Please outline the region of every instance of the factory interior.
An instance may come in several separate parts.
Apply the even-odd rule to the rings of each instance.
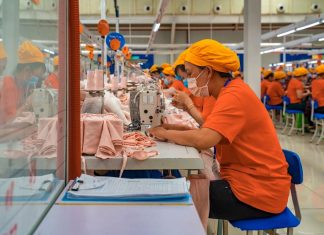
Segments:
[[[125,235],[253,235],[324,235],[324,0],[0,0],[0,235],[64,235],[112,234]]]

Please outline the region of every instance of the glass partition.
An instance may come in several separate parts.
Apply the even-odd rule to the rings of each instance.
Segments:
[[[23,234],[32,233],[55,200],[64,185],[66,172],[65,168],[66,158],[65,147],[66,139],[66,93],[65,89],[66,77],[65,59],[66,49],[65,37],[66,33],[66,1],[60,0],[40,0],[36,1],[22,0],[2,0],[0,4],[0,130],[0,235]]]

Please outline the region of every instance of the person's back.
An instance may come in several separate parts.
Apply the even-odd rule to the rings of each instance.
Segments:
[[[265,79],[261,81],[261,98],[263,98],[266,93],[268,88],[271,83],[269,80]]]
[[[287,95],[290,100],[290,102],[291,104],[300,103],[302,102],[302,99],[297,97],[297,90],[303,90],[304,88],[304,86],[302,82],[295,78],[292,78],[289,83],[288,86],[287,91]]]
[[[58,89],[59,87],[59,82],[57,76],[57,74],[53,73],[51,73],[44,82],[45,86],[49,88]]]
[[[0,94],[0,124],[6,123],[7,121],[16,116],[16,112],[19,104],[18,104],[21,97],[20,98],[21,95],[13,77],[9,76],[5,76],[2,81],[1,89]]]
[[[273,213],[280,213],[285,207],[287,203],[289,193],[290,177],[287,172],[287,164],[280,146],[274,126],[266,110],[261,102],[250,88],[241,80],[236,79],[230,82],[228,86],[222,90],[215,104],[213,111],[204,124],[203,128],[209,128],[217,130],[228,140],[217,145],[217,155],[221,168],[221,177],[229,182],[236,197],[240,200],[256,208]]]

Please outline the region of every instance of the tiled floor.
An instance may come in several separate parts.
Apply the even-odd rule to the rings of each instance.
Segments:
[[[297,189],[298,197],[301,209],[302,217],[301,224],[293,230],[295,235],[324,235],[324,140],[318,145],[309,142],[311,135],[307,134],[304,136],[298,135],[290,136],[278,134],[282,148],[297,152],[301,158],[304,172],[304,180],[303,184],[298,186]],[[229,231],[229,235],[242,235],[246,233],[234,228],[230,226]],[[214,234],[215,226],[214,226],[214,221],[210,222],[211,228],[208,234]],[[285,234],[285,231],[277,231],[281,234]],[[292,204],[289,200],[289,207],[292,208]]]

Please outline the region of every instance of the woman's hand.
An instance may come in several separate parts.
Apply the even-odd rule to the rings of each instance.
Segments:
[[[157,138],[158,140],[165,141],[167,140],[166,135],[167,130],[161,126],[156,127],[152,128],[151,128],[147,130],[149,134],[149,136]]]
[[[180,105],[183,105],[187,107],[192,103],[192,101],[188,94],[184,92],[180,91],[176,91],[173,96],[173,101]]]

